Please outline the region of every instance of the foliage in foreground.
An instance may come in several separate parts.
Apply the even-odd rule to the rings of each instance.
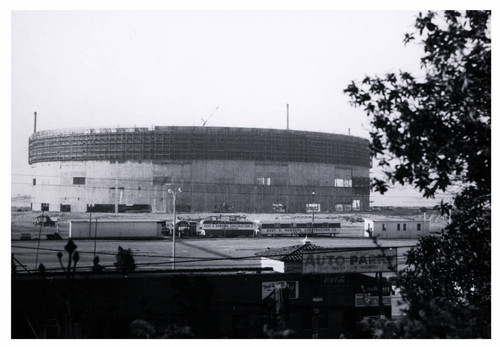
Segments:
[[[135,271],[136,267],[135,260],[133,256],[133,253],[131,249],[125,249],[120,246],[119,245],[118,250],[118,251],[116,255],[116,261],[114,265],[118,271],[123,273],[127,273]]]
[[[425,53],[421,60],[426,78],[418,79],[406,72],[391,73],[382,78],[367,77],[359,84],[352,82],[345,91],[355,106],[364,108],[374,129],[371,133],[371,149],[380,166],[384,168],[385,179],[375,179],[372,186],[376,191],[385,192],[390,184],[409,184],[419,189],[425,197],[433,197],[436,192],[459,186],[460,191],[455,197],[452,221],[438,236],[424,237],[408,254],[407,267],[398,277],[403,297],[409,306],[406,316],[400,321],[363,322],[363,326],[373,336],[385,338],[393,337],[416,338],[489,338],[491,334],[491,223],[490,213],[491,193],[491,58],[490,11],[446,11],[442,13],[429,12],[416,18],[415,34],[406,34],[405,43],[412,41],[417,36],[421,37]],[[451,206],[441,203],[442,213],[451,213]]]

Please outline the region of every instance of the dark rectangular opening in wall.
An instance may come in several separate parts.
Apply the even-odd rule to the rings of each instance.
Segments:
[[[85,180],[86,181],[85,177],[73,177],[73,185],[84,185],[86,184]]]
[[[36,186],[36,178],[33,178],[33,186]]]
[[[110,213],[114,213],[115,211],[115,205],[113,204],[96,204],[92,205],[87,205],[87,211],[85,212],[95,212]]]
[[[69,204],[61,204],[60,207],[60,212],[71,212],[71,205]]]
[[[41,203],[41,211],[49,211],[49,203]]]
[[[184,205],[178,204],[180,205],[176,205],[176,211],[182,213],[186,213],[191,212],[191,205]]]
[[[121,204],[119,205],[118,206],[118,212],[121,213],[150,213],[151,211],[151,205],[145,204],[129,204],[131,205],[125,204]]]

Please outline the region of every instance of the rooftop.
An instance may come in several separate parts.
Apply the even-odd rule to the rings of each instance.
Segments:
[[[423,217],[406,218],[402,217],[392,218],[394,217],[378,217],[376,218],[362,218],[366,221],[381,222],[426,222],[430,221],[426,219],[423,219]]]
[[[304,241],[304,243],[300,245],[288,246],[290,247],[275,248],[255,253],[256,256],[259,256],[284,261],[302,261],[303,250],[313,250],[320,249],[324,248],[313,244],[308,241]]]

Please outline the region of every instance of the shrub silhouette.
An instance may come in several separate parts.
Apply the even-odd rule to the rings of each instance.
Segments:
[[[114,265],[119,272],[126,273],[135,271],[136,266],[132,251],[129,247],[129,249],[125,249],[120,246],[118,248],[118,252],[116,255],[116,261]]]

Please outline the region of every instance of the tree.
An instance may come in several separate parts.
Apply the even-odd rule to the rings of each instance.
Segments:
[[[349,96],[354,106],[363,108],[370,118],[373,130],[370,134],[372,155],[383,169],[385,177],[371,182],[374,189],[384,194],[390,184],[409,184],[420,190],[424,197],[433,197],[437,191],[445,191],[452,186],[459,189],[454,201],[453,221],[437,237],[431,236],[422,238],[417,246],[408,253],[407,269],[400,273],[399,281],[404,297],[410,303],[407,318],[398,329],[398,336],[413,337],[490,337],[491,285],[491,222],[490,218],[491,186],[491,56],[490,11],[446,11],[441,13],[430,12],[417,16],[415,24],[416,32],[404,36],[405,45],[419,38],[424,48],[421,66],[425,73],[425,78],[416,78],[407,72],[389,73],[382,77],[366,77],[359,83],[351,82],[344,92]],[[426,328],[429,317],[435,317],[435,323],[440,327],[439,331]],[[442,213],[450,213],[451,206],[441,203]],[[469,329],[463,329],[464,320],[468,321]],[[453,319],[442,319],[452,313]]]
[[[135,271],[136,267],[135,261],[133,255],[133,253],[131,249],[125,249],[120,246],[119,245],[118,250],[118,251],[116,255],[116,261],[114,265],[118,271],[124,273],[124,274]]]

